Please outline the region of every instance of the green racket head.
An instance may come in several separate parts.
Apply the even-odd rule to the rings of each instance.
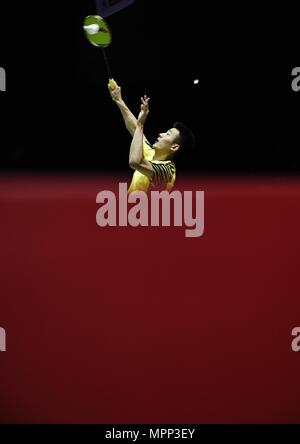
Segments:
[[[110,30],[105,20],[101,16],[95,15],[90,15],[85,18],[83,28],[86,36],[90,43],[95,46],[104,48],[110,45],[112,39]]]

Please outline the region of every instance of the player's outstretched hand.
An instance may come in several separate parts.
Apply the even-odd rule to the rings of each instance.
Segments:
[[[138,118],[138,122],[143,125],[145,125],[144,124],[149,113],[149,102],[150,98],[148,98],[145,94],[144,97],[141,97],[141,109]]]
[[[113,81],[113,84],[109,83],[108,84],[108,89],[110,93],[111,97],[113,101],[117,102],[117,103],[122,101],[121,88],[117,83],[116,81]]]

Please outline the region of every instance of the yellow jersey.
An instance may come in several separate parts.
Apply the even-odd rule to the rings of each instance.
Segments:
[[[153,160],[155,152],[148,140],[144,136],[143,141],[143,150],[145,159],[151,162],[154,170],[154,173],[151,180],[145,175],[137,171],[134,172],[131,183],[129,188],[128,193],[139,190],[147,192],[149,188],[154,189],[158,189],[170,191],[174,184],[176,177],[176,170],[174,162],[170,160],[163,161]]]

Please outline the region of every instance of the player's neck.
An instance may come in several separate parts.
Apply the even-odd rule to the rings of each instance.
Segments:
[[[155,151],[155,153],[153,159],[154,160],[162,161],[171,160],[169,159],[168,158],[168,154],[164,153],[162,153]]]

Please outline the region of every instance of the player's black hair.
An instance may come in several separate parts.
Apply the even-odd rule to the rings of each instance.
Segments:
[[[174,121],[173,127],[177,129],[179,131],[179,135],[175,138],[175,143],[179,144],[182,149],[187,150],[193,150],[196,144],[195,136],[191,129],[187,127],[184,123],[176,121],[175,123]],[[181,151],[180,148],[179,151]]]

